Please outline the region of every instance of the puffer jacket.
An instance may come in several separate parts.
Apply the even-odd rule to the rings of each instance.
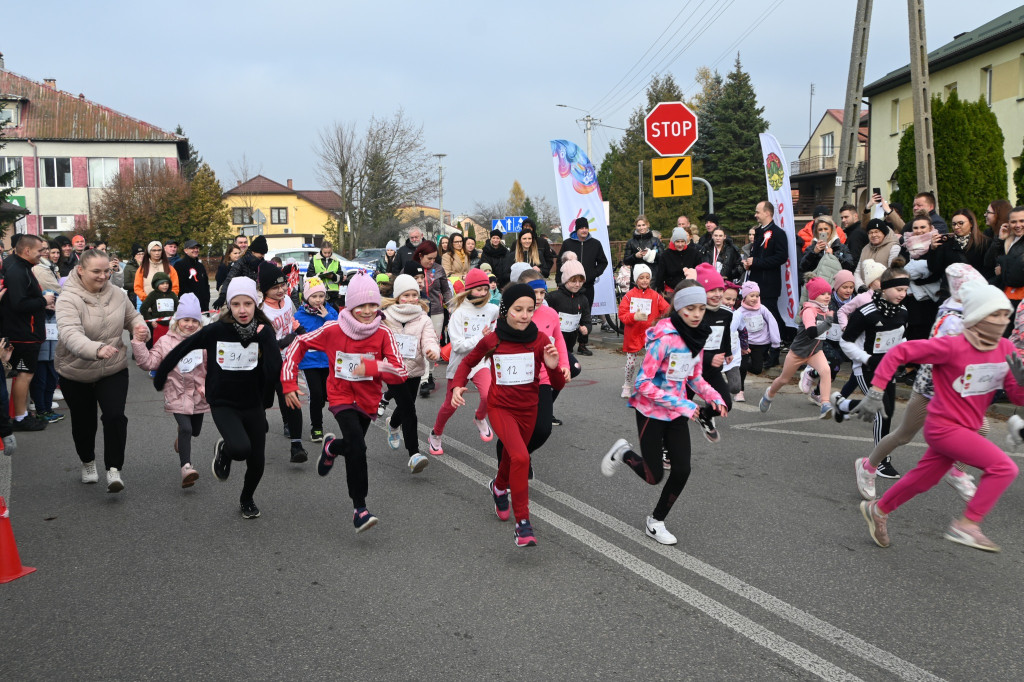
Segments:
[[[623,298],[619,305],[618,314],[620,320],[625,327],[623,346],[623,351],[627,353],[636,353],[644,348],[647,330],[657,322],[669,309],[669,304],[652,286],[644,290],[634,286]],[[634,312],[631,312],[633,299],[644,299],[650,301],[650,311],[647,320],[636,320]]]
[[[174,414],[202,414],[211,412],[206,400],[206,383],[207,353],[204,349],[191,352],[198,354],[199,362],[195,362],[195,358],[188,355],[169,373],[163,390],[166,412]],[[155,343],[151,350],[146,348],[146,344],[132,340],[133,353],[137,364],[141,369],[149,371],[156,370],[167,353],[187,337],[172,329]],[[192,366],[191,371],[181,371]]]
[[[499,311],[499,307],[490,303],[481,306],[477,306],[467,299],[462,302],[451,314],[448,327],[448,334],[451,341],[451,350],[449,362],[446,372],[446,378],[450,380],[454,378],[459,366],[467,355],[472,351],[485,335],[484,330],[489,329],[493,330]],[[488,366],[489,360],[473,368],[469,376],[474,376],[477,371]]]
[[[326,316],[308,312],[305,305],[298,306],[294,313],[294,318],[307,333],[314,331],[327,323],[338,319],[338,311],[329,304],[325,304]],[[331,367],[331,363],[325,352],[311,350],[306,353],[299,365],[300,370],[314,368],[327,369]]]
[[[72,270],[55,305],[58,330],[58,340],[55,359],[56,369],[61,376],[79,382],[94,382],[125,369],[128,361],[127,350],[121,333],[145,322],[131,303],[123,289],[114,287],[109,281],[95,294],[86,290],[76,270]],[[100,359],[97,354],[100,348],[108,345],[114,347],[118,352],[110,358]]]
[[[395,303],[383,309],[384,317],[384,323],[392,332],[401,351],[403,346],[400,334],[416,338],[416,357],[403,357],[405,368],[409,377],[422,377],[426,372],[427,365],[424,354],[431,349],[436,355],[440,353],[439,343],[430,318],[426,313],[424,307],[417,303],[401,304]]]

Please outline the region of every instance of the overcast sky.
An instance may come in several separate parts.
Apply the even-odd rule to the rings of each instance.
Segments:
[[[585,144],[578,111],[555,107],[561,103],[588,110],[607,125],[625,128],[631,111],[645,101],[644,91],[651,72],[671,72],[683,89],[692,85],[696,68],[708,64],[727,74],[739,49],[773,133],[793,159],[808,138],[809,84],[815,83],[812,122],[817,123],[826,108],[843,108],[853,22],[855,0],[766,0],[535,2],[342,2],[322,0],[137,3],[42,1],[19,6],[16,30],[5,31],[0,44],[8,69],[37,81],[56,77],[58,87],[171,131],[179,123],[227,187],[232,183],[229,164],[244,155],[268,177],[281,182],[293,177],[297,189],[317,189],[314,146],[318,131],[335,121],[363,123],[373,114],[388,116],[402,106],[410,118],[422,123],[429,150],[446,153],[445,206],[457,213],[470,211],[475,201],[491,202],[505,197],[516,178],[530,195],[555,196],[548,140],[561,137]],[[906,3],[875,1],[867,70],[867,83],[908,62]],[[1021,0],[986,0],[980,3],[928,2],[927,35],[931,50],[1019,5]],[[598,127],[593,138],[596,163],[622,131]]]

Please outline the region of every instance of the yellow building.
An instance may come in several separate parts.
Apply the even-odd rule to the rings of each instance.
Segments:
[[[262,234],[268,237],[288,235],[299,235],[311,237],[308,241],[318,243],[325,235],[332,240],[337,234],[327,227],[329,221],[338,222],[338,214],[342,208],[341,199],[335,192],[322,190],[304,191],[294,190],[291,178],[284,185],[258,175],[225,192],[222,198],[231,210],[232,226],[238,234],[260,235],[257,224],[258,210],[263,215]]]
[[[1004,135],[1004,153],[1008,174],[1007,196],[991,199],[1008,198],[1012,201],[1016,195],[1012,179],[1013,172],[1020,166],[1022,143],[1024,139],[1024,5],[1000,16],[972,31],[962,34],[928,54],[931,93],[945,99],[954,89],[962,100],[976,101],[983,96],[997,118]],[[911,98],[910,70],[908,65],[894,71],[865,87],[864,92],[870,103],[870,187],[880,187],[886,196],[892,195],[900,137],[913,121],[913,106]]]

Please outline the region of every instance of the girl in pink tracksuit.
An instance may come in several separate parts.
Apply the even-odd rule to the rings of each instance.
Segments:
[[[645,534],[662,544],[676,544],[676,538],[666,530],[664,520],[686,484],[690,471],[690,440],[687,421],[697,418],[698,406],[687,398],[686,387],[690,388],[724,417],[728,411],[722,397],[702,378],[702,353],[704,344],[711,330],[703,321],[707,298],[704,289],[691,280],[683,280],[673,295],[673,309],[669,316],[647,331],[646,355],[641,365],[635,391],[628,402],[636,411],[636,419],[640,442],[640,453],[635,452],[625,439],[619,439],[602,459],[601,469],[604,476],[611,476],[620,463],[624,463],[649,484],[656,485],[664,476],[663,447],[671,464],[669,476],[653,513],[646,519]]]
[[[198,349],[187,354],[168,375],[164,389],[165,411],[172,414],[179,428],[174,447],[179,456],[181,471],[181,488],[192,487],[199,476],[191,461],[191,439],[200,436],[204,414],[211,412],[206,400],[206,350]],[[147,349],[145,343],[132,340],[133,351],[136,362],[141,369],[149,371],[156,370],[167,353],[185,339],[203,327],[199,300],[194,294],[186,293],[181,297],[168,333],[163,336],[154,344],[152,349]]]
[[[874,373],[868,399],[861,402],[856,411],[860,418],[872,418],[881,403],[882,392],[899,367],[909,362],[931,364],[935,395],[929,406],[923,430],[929,447],[915,468],[904,475],[877,501],[863,501],[860,507],[874,541],[881,547],[888,547],[887,515],[912,498],[936,485],[957,460],[984,471],[974,496],[967,504],[963,516],[951,523],[944,536],[951,541],[987,551],[999,551],[999,547],[982,533],[979,525],[1017,475],[1018,467],[1003,451],[978,433],[986,410],[991,403],[996,390],[1003,388],[1016,405],[1024,404],[1024,366],[1009,340],[1002,338],[1012,307],[1005,295],[995,287],[977,282],[969,282],[960,289],[964,308],[963,335],[902,342],[889,350]]]

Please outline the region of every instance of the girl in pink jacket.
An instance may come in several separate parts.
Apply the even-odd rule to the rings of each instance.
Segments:
[[[199,349],[189,352],[169,374],[164,388],[165,410],[173,416],[179,430],[173,446],[179,456],[181,471],[181,488],[187,488],[193,486],[199,476],[191,461],[191,439],[200,435],[204,414],[211,412],[206,400],[205,382],[206,376],[206,350]],[[168,333],[159,339],[150,350],[145,343],[132,340],[133,353],[137,364],[142,370],[153,371],[157,369],[165,355],[186,338],[196,333],[203,325],[199,300],[193,293],[186,293],[181,297]]]

